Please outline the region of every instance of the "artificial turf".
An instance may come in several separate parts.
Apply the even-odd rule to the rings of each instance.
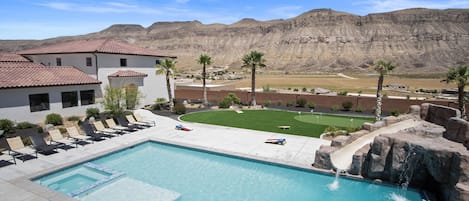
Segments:
[[[329,115],[322,114],[317,117],[311,114],[300,114],[296,112],[292,112],[273,110],[243,110],[243,113],[236,113],[235,111],[228,110],[224,111],[219,111],[199,112],[182,115],[181,120],[192,122],[211,124],[241,128],[290,134],[313,137],[319,137],[327,127],[332,126],[343,128],[346,128],[351,126],[356,127],[360,126],[363,122],[367,121],[371,122],[373,119],[367,118],[352,117],[354,120],[350,121],[351,117],[343,116]],[[278,128],[278,126],[290,126],[290,129],[283,130]]]

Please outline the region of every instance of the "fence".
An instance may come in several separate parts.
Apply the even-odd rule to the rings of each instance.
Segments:
[[[372,97],[352,96],[335,96],[296,94],[273,93],[261,92],[256,92],[256,98],[257,104],[264,104],[270,101],[271,104],[280,104],[284,105],[287,103],[291,103],[295,104],[298,99],[304,99],[309,103],[314,103],[317,107],[328,108],[337,107],[341,108],[343,103],[349,101],[353,103],[353,107],[352,110],[359,108],[365,111],[374,111],[376,103],[376,98]],[[408,111],[410,105],[420,105],[423,103],[430,103],[457,108],[457,103],[451,101],[441,100],[418,100],[396,99],[383,98],[383,106],[382,110],[386,112],[397,111],[404,113]],[[250,101],[251,92],[243,91],[207,91],[207,97],[210,102],[219,102],[229,93],[233,93],[240,98],[242,103],[248,104]],[[175,92],[175,97],[178,99],[188,99],[195,100],[202,99],[203,95],[201,90],[176,89]],[[467,106],[465,111],[469,112]]]

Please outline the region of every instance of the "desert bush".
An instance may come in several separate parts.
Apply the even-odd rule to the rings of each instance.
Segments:
[[[292,107],[294,105],[293,102],[294,101],[288,101],[286,104],[287,107]]]
[[[263,105],[266,107],[269,107],[271,104],[271,100],[266,101]]]
[[[63,120],[60,114],[52,113],[46,116],[45,124],[51,124],[55,126],[59,125],[63,125]]]
[[[186,108],[183,103],[179,102],[178,102],[174,105],[174,109],[173,107],[175,113],[179,115],[187,113],[186,112]]]
[[[231,101],[227,99],[223,99],[223,100],[219,102],[219,108],[229,108],[231,105]]]
[[[305,107],[305,106],[307,102],[307,100],[303,98],[298,99],[296,101],[297,107]]]
[[[105,88],[105,92],[104,96],[103,103],[105,110],[109,111],[112,116],[117,116],[121,115],[126,107],[125,102],[126,104],[126,101],[124,91],[122,87],[116,87],[106,86]]]
[[[332,105],[331,108],[332,111],[338,111],[340,107],[337,105]]]
[[[303,87],[302,90],[302,92],[306,92],[307,90],[307,88]]]
[[[308,104],[308,108],[313,109],[315,109],[316,106],[315,103],[311,102],[309,103]]]
[[[143,98],[143,94],[139,91],[137,86],[135,85],[130,85],[125,88],[125,92],[124,97],[125,99],[126,109],[135,109],[140,103],[141,98]]]
[[[6,133],[12,133],[14,132],[13,128],[14,124],[13,121],[12,121],[8,119],[0,119],[0,130],[2,130]]]
[[[396,109],[392,110],[390,113],[391,115],[396,117],[400,115],[400,112]]]
[[[345,96],[349,93],[346,91],[340,91],[342,92],[338,92],[337,95],[341,96]]]
[[[99,118],[99,114],[100,112],[98,108],[87,108],[86,111],[86,117],[87,119],[91,117],[92,117],[96,118],[94,119]]]
[[[349,110],[353,107],[353,103],[350,101],[346,101],[342,103],[342,107],[344,111],[351,111]]]
[[[298,92],[300,90],[298,88],[294,88],[293,90],[294,92]]]
[[[355,110],[355,112],[363,112],[363,108],[359,107],[358,106]]]

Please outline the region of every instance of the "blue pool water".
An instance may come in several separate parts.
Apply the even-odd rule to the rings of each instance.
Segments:
[[[75,196],[81,200],[93,200],[97,197],[108,197],[102,200],[116,200],[112,197],[120,194],[123,190],[117,187],[120,182],[124,185],[129,182],[136,188],[126,194],[140,194],[134,190],[142,189],[142,193],[166,194],[157,200],[169,200],[176,199],[181,201],[204,200],[247,200],[251,201],[262,200],[274,201],[278,200],[313,201],[317,200],[344,201],[361,201],[365,200],[376,201],[400,200],[421,201],[422,199],[418,192],[411,190],[405,191],[393,186],[380,185],[348,179],[339,178],[338,189],[330,189],[329,185],[334,181],[335,177],[292,168],[274,165],[217,154],[153,142],[146,142],[136,146],[63,170],[33,180],[47,187],[69,195],[86,185],[90,185],[94,188]],[[109,172],[119,172],[125,174],[109,179]],[[107,168],[108,173],[89,168],[90,164],[99,168]],[[106,186],[112,186],[115,182],[115,187],[106,189]],[[156,200],[154,197],[147,200]]]

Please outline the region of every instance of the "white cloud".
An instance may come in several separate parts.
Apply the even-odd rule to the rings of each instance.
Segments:
[[[458,8],[469,8],[469,1],[465,0],[456,0],[434,1],[412,0],[365,0],[367,1],[362,1],[356,4],[364,5],[368,6],[364,9],[368,12],[384,12],[397,10],[409,8],[428,8],[435,9]]]
[[[298,11],[303,7],[299,6],[281,6],[283,7],[278,7],[268,10],[268,13],[273,14],[271,15],[277,16],[281,18],[289,18],[297,16],[299,14]]]

